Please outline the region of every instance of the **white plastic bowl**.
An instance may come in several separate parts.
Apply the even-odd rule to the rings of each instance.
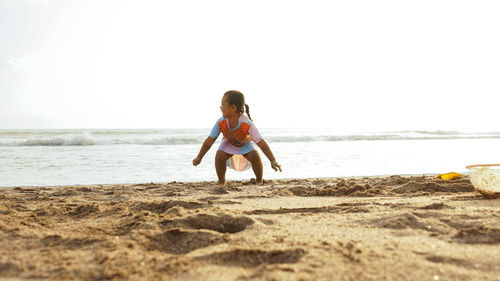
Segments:
[[[469,178],[472,184],[476,190],[485,195],[491,197],[500,197],[500,164],[483,164],[479,165],[470,165],[465,168],[469,169]]]

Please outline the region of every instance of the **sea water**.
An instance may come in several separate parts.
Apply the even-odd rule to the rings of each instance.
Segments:
[[[222,138],[220,136],[198,166],[191,165],[210,129],[76,129],[54,130],[0,130],[0,187],[130,183],[213,181],[217,180],[214,163],[215,154]],[[342,132],[332,129],[276,129],[258,128],[282,167],[282,172],[275,172],[263,152],[259,150],[264,166],[264,179],[367,176],[375,176],[399,174],[427,174],[451,172],[467,173],[465,166],[471,164],[500,162],[500,132],[399,131],[395,132]],[[254,177],[252,169],[242,172],[227,169],[226,180],[248,180]]]

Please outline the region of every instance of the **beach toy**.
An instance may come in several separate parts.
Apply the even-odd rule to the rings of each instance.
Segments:
[[[451,180],[461,178],[461,174],[455,172],[451,172],[449,173],[441,174],[436,177],[444,180]]]
[[[478,165],[470,165],[465,167],[469,170],[469,177],[471,182],[475,189],[486,196],[495,198],[500,197],[500,164],[482,164]]]
[[[249,169],[252,167],[250,162],[242,155],[233,155],[233,156],[229,158],[226,162],[226,166],[233,169],[237,171],[244,171]]]

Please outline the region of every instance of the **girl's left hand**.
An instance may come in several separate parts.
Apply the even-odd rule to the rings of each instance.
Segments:
[[[271,165],[273,169],[277,172],[279,168],[280,173],[281,171],[282,173],[281,166],[276,161],[272,161],[274,162],[271,162]]]

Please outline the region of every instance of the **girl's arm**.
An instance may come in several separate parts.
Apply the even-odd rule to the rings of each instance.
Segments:
[[[276,172],[279,168],[280,172],[282,171],[280,165],[277,163],[275,158],[270,148],[267,143],[263,138],[261,141],[256,144],[259,146],[259,147],[264,153],[269,160],[270,160],[272,168],[273,168]]]
[[[215,141],[216,140],[210,137],[207,137],[207,138],[204,142],[197,157],[193,160],[193,165],[196,166],[199,164],[204,156],[208,151],[211,147]]]

